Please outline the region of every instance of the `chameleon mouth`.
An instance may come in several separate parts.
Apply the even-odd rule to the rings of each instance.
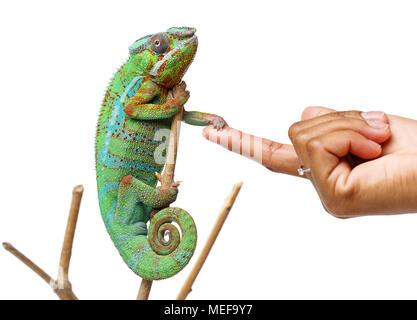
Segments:
[[[172,50],[166,55],[165,55],[163,59],[157,62],[150,71],[150,75],[155,76],[157,76],[162,66],[174,56],[178,52],[185,47],[189,45],[194,42],[197,47],[197,37],[198,36],[194,35],[195,30],[193,27],[193,29],[185,31],[185,33],[192,32],[192,36],[189,38],[181,42]]]

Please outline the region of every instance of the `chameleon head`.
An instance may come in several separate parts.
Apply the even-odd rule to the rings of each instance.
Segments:
[[[182,77],[192,62],[196,52],[198,44],[195,28],[183,27],[174,27],[169,29],[165,32],[147,36],[137,40],[129,48],[131,58],[139,65],[142,70],[147,70],[152,80],[156,83],[167,88],[171,88],[180,82]]]

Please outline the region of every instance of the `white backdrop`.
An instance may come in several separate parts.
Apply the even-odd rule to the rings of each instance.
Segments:
[[[128,56],[128,46],[139,37],[175,26],[192,26],[198,29],[199,49],[195,60],[185,77],[192,95],[185,108],[221,114],[231,126],[277,141],[288,142],[287,129],[308,105],[320,105],[343,109],[379,110],[417,119],[417,80],[416,3],[412,1],[161,1],[153,1],[10,1],[0,3],[1,57],[0,61],[1,119],[1,178],[0,241],[10,241],[55,278],[73,186],[82,183],[85,188],[74,244],[70,275],[74,291],[82,299],[135,299],[141,280],[125,265],[107,234],[99,212],[94,171],[94,140],[97,115],[107,83],[118,67]],[[253,162],[226,151],[201,137],[201,128],[182,125],[176,179],[183,181],[176,204],[192,214],[197,224],[199,240],[194,259],[181,273],[170,279],[154,283],[150,299],[169,299],[175,297],[200,252],[222,204],[235,182],[245,181],[241,193],[188,299],[387,298],[417,298],[417,215],[406,215],[339,220],[325,213],[312,186],[305,180],[273,173]],[[7,252],[0,249],[0,298],[55,299],[54,293],[30,270]]]

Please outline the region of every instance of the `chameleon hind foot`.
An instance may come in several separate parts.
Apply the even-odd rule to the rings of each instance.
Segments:
[[[170,204],[176,200],[177,195],[178,191],[176,187],[172,187],[168,189],[164,189],[156,188],[150,186],[138,179],[130,175],[123,178],[120,184],[119,191],[119,199],[121,200],[126,199],[128,203],[124,204],[128,206],[130,202],[132,206],[138,202],[140,202],[151,208],[159,208],[166,207]]]
[[[156,187],[156,189],[162,192],[166,191],[170,191],[175,193],[176,195],[178,192],[178,187],[181,183],[181,181],[176,181],[178,182],[172,182],[169,188],[167,190],[166,188],[162,188],[162,186],[160,186]]]
[[[172,182],[171,187],[172,188],[178,188],[178,186],[183,182],[181,181],[175,181],[177,182]],[[160,182],[162,182],[162,175],[160,173],[156,172],[155,173],[156,179]],[[161,187],[156,187],[159,188]]]
[[[183,182],[181,181],[177,181],[172,183],[172,187],[176,188]]]

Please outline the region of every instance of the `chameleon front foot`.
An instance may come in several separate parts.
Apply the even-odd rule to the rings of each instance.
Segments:
[[[192,125],[203,126],[212,125],[215,129],[220,130],[227,126],[226,122],[222,117],[215,114],[207,113],[196,111],[185,111],[183,116],[183,120],[187,123]]]
[[[218,131],[224,128],[227,124],[225,120],[220,116],[212,114],[206,116],[206,121],[211,125]]]
[[[172,96],[170,95],[167,96],[167,104],[170,105],[174,106],[178,108],[184,105],[188,100],[190,96],[190,92],[186,90],[186,83],[182,80],[180,83],[173,87],[172,92]]]

